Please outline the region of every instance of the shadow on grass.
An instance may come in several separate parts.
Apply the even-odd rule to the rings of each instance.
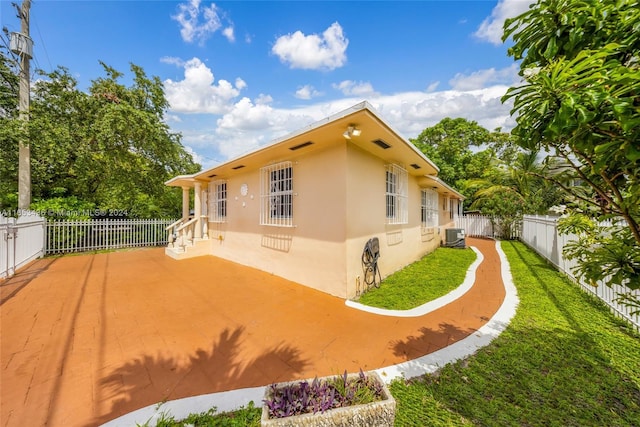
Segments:
[[[239,327],[234,330],[225,329],[209,350],[199,349],[186,360],[160,355],[145,355],[118,367],[100,380],[100,387],[104,389],[105,401],[111,401],[111,407],[108,413],[89,425],[100,424],[151,404],[186,397],[254,386],[258,383],[266,383],[292,379],[291,376],[304,370],[310,363],[306,360],[301,358],[299,350],[289,345],[280,344],[249,360],[241,358],[241,349],[244,332],[244,327]]]
[[[565,286],[564,278],[552,268],[519,243],[506,243],[520,300],[518,312],[508,329],[490,345],[468,359],[445,367],[436,373],[406,383],[396,382],[391,389],[399,404],[397,418],[399,425],[419,425],[427,421],[430,425],[569,426],[640,426],[640,375],[637,368],[640,357],[640,341],[609,326],[618,320],[598,305],[591,304],[576,287]]]

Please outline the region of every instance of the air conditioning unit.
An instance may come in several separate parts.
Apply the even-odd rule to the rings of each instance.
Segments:
[[[450,228],[445,230],[445,247],[464,248],[466,247],[465,236],[465,230],[456,228]]]

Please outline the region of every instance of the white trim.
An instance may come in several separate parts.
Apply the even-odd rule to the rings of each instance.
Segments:
[[[293,217],[294,213],[293,204],[293,164],[290,160],[263,167],[260,170],[260,182],[261,194],[260,225],[286,227],[293,227]]]
[[[385,168],[385,206],[386,224],[408,224],[408,173],[402,166],[395,164],[387,164]]]
[[[452,291],[445,295],[436,299],[409,310],[393,310],[367,306],[351,300],[346,300],[345,305],[349,307],[370,313],[384,316],[399,317],[417,317],[425,315],[436,310],[445,305],[457,300],[472,288],[476,278],[476,270],[485,257],[482,254],[477,248],[470,246],[472,250],[476,253],[477,258],[468,269],[464,280],[462,284]]]
[[[209,222],[222,223],[227,221],[228,205],[228,185],[226,180],[218,180],[209,182]]]

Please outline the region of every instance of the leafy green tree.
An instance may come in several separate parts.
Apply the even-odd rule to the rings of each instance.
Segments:
[[[181,135],[172,132],[164,121],[164,114],[169,106],[161,82],[158,77],[149,78],[141,67],[131,64],[132,84],[127,87],[119,81],[124,74],[102,63],[106,76],[93,80],[88,92],[79,91],[76,81],[67,69],[61,67],[43,77],[33,88],[30,127],[32,158],[32,194],[37,206],[51,199],[54,206],[92,206],[103,212],[116,211],[134,217],[176,216],[180,214],[181,194],[163,185],[166,180],[176,175],[195,172],[200,169],[181,144]],[[7,173],[15,183],[17,176],[10,170]]]
[[[19,82],[17,70],[18,64],[8,53],[3,46],[0,46],[0,158],[0,209],[15,205],[17,207],[17,181],[18,159],[18,133],[20,129],[16,120],[18,112],[18,102]]]
[[[490,139],[490,132],[474,121],[469,121],[463,118],[444,118],[438,124],[424,129],[416,139],[410,141],[440,168],[439,177],[447,183],[455,187],[460,187],[460,180],[470,179],[469,166],[473,163],[475,147],[477,152],[482,145],[487,143]]]
[[[522,151],[509,156],[510,162],[496,160],[493,167],[486,168],[484,175],[481,179],[470,180],[469,184],[478,189],[475,194],[475,199],[470,209],[478,209],[483,213],[492,217],[495,225],[500,227],[507,236],[520,223],[524,214],[544,214],[548,212],[550,207],[562,201],[560,192],[554,188],[543,178],[546,172],[544,167],[538,160],[539,152],[535,151],[526,152]]]
[[[565,231],[579,233],[579,243],[566,254],[581,261],[576,273],[591,282],[625,283],[630,289],[640,289],[640,116],[640,2],[636,0],[577,1],[573,0],[539,0],[530,10],[505,23],[504,41],[511,36],[514,42],[508,53],[520,63],[521,85],[510,89],[502,100],[513,100],[512,114],[516,117],[517,125],[514,130],[520,145],[527,149],[539,149],[549,153],[548,159],[564,165],[563,173],[549,177],[553,183],[567,192],[572,203],[571,214],[580,216],[567,220]],[[585,227],[583,218],[595,221],[610,218],[624,218],[624,225]],[[566,174],[579,180],[581,185],[567,186]],[[616,236],[615,244],[605,236]]]

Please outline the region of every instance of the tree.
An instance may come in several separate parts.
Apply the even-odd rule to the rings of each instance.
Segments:
[[[435,126],[425,128],[416,139],[410,141],[440,168],[439,177],[449,184],[459,188],[459,181],[469,178],[469,167],[474,157],[473,147],[479,148],[490,140],[490,132],[473,121],[469,121],[463,118],[444,118]]]
[[[508,53],[520,63],[521,86],[510,88],[502,101],[513,100],[517,126],[512,130],[522,148],[539,149],[549,152],[548,161],[562,162],[564,172],[548,179],[568,193],[572,202],[571,217],[563,230],[578,232],[581,237],[577,245],[569,248],[567,255],[579,260],[578,275],[593,283],[611,276],[607,284],[624,284],[631,289],[640,289],[640,17],[640,2],[636,0],[577,1],[573,0],[539,0],[530,10],[506,22],[503,41],[512,36],[513,44]],[[613,225],[604,230],[596,223],[606,218],[622,218],[625,225]],[[577,186],[567,185],[565,177],[569,173],[582,183]],[[616,236],[615,248],[610,238]],[[607,268],[593,268],[594,263]],[[593,226],[584,226],[590,221]]]
[[[161,80],[157,77],[149,78],[141,68],[132,64],[133,83],[128,87],[119,82],[124,74],[103,63],[106,76],[93,80],[88,92],[79,91],[76,81],[67,69],[61,67],[43,77],[33,88],[29,129],[32,142],[32,166],[34,207],[48,207],[50,202],[55,206],[92,206],[101,211],[117,210],[133,217],[175,216],[180,214],[181,195],[163,185],[166,180],[176,175],[195,172],[200,169],[181,144],[181,135],[171,132],[164,120],[164,114],[168,106]],[[17,177],[12,174],[11,178],[17,182]]]
[[[20,129],[16,120],[18,113],[18,95],[19,89],[18,64],[6,51],[4,47],[0,46],[0,154],[0,200],[0,209],[4,206],[17,205],[18,142],[18,133]]]
[[[509,161],[497,160],[495,165],[486,169],[481,179],[471,180],[468,185],[478,188],[475,194],[475,201],[470,205],[471,209],[479,209],[483,214],[490,215],[493,219],[494,225],[499,225],[506,235],[510,235],[513,228],[522,221],[523,214],[543,214],[548,213],[550,207],[561,201],[561,194],[543,178],[546,174],[545,167],[539,161],[539,151],[519,151],[513,156],[509,155]]]

